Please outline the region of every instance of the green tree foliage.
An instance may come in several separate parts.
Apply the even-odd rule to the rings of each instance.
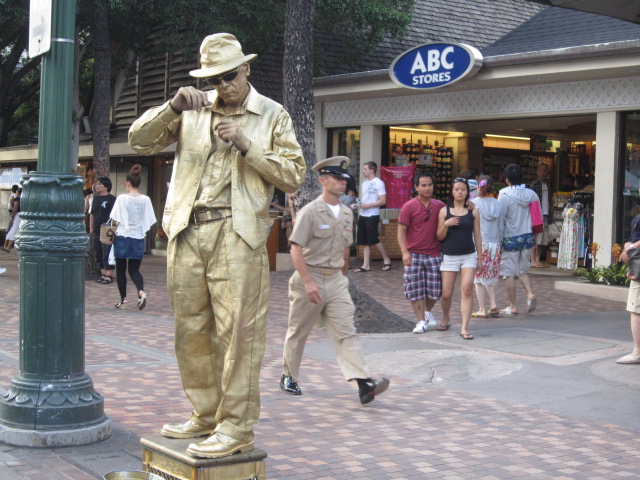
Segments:
[[[285,0],[153,0],[104,0],[107,5],[107,17],[112,64],[111,82],[115,72],[132,66],[125,61],[131,51],[144,57],[162,57],[165,52],[181,53],[192,59],[205,35],[216,32],[227,31],[236,35],[247,51],[263,54],[283,43]],[[0,146],[23,143],[29,138],[37,135],[37,116],[40,58],[29,59],[26,54],[28,35],[28,2],[24,0],[0,0],[0,132]],[[411,19],[413,0],[316,0],[315,32],[309,32],[315,39],[314,74],[322,74],[322,43],[318,39],[324,37],[343,43],[345,55],[344,62],[353,65],[363,55],[373,50],[386,33],[399,37]],[[94,81],[86,72],[95,66],[94,52],[99,50],[92,42],[90,15],[95,2],[91,0],[78,0],[78,15],[77,24],[83,56],[79,65],[80,93],[85,112],[90,112],[96,91],[92,87]]]
[[[37,122],[33,123],[33,113],[38,107],[39,75],[39,59],[29,59],[26,54],[28,43],[28,3],[23,0],[0,0],[0,146],[4,146],[12,142],[19,142],[26,143],[29,137],[34,136],[37,132]]]

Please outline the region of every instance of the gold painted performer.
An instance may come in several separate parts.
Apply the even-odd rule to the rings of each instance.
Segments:
[[[151,156],[177,141],[175,160],[163,218],[163,226],[168,236],[168,288],[175,314],[175,349],[184,390],[194,409],[190,419],[184,423],[164,425],[160,433],[176,439],[209,436],[205,441],[190,444],[186,451],[193,456],[215,458],[253,449],[253,427],[260,417],[259,374],[265,348],[267,314],[269,298],[269,270],[266,243],[270,228],[269,206],[275,188],[292,193],[302,184],[306,168],[290,116],[281,105],[259,94],[248,81],[250,65],[257,55],[244,55],[240,44],[232,34],[218,33],[205,38],[200,49],[201,68],[190,72],[193,77],[204,79],[216,89],[207,93],[190,86],[180,88],[170,101],[143,114],[132,126],[129,133],[129,144],[137,152]]]

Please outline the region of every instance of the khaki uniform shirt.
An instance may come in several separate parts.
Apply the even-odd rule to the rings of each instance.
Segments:
[[[353,212],[347,207],[340,203],[340,213],[337,219],[323,199],[319,197],[301,209],[297,216],[289,241],[302,247],[305,262],[308,266],[336,269],[342,268],[344,264],[344,250],[353,243]]]
[[[245,103],[231,116],[252,143],[244,158],[233,146],[214,141],[212,134],[213,109],[217,108],[218,98],[216,91],[210,94],[212,106],[196,111],[185,111],[177,115],[167,103],[146,111],[131,127],[129,133],[129,143],[136,152],[145,155],[152,155],[161,151],[170,144],[177,142],[174,165],[163,217],[163,227],[171,242],[189,223],[190,216],[196,205],[202,179],[207,161],[212,154],[231,167],[231,201],[233,228],[253,249],[263,246],[266,242],[272,222],[269,215],[269,205],[273,197],[274,186],[287,193],[293,192],[302,184],[306,169],[300,146],[296,138],[291,118],[281,105],[259,94],[252,86]]]

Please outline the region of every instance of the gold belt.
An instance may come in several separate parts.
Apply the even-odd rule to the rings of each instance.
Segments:
[[[338,273],[342,271],[341,269],[336,269],[321,267],[316,267],[307,265],[307,269],[312,272],[319,273],[325,275],[332,275]]]
[[[232,216],[230,208],[212,208],[204,210],[193,211],[190,217],[190,222],[197,225],[213,221],[225,219]]]

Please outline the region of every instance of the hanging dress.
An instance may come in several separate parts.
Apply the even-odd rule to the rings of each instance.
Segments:
[[[575,204],[570,204],[563,210],[563,221],[562,230],[559,243],[558,258],[557,268],[572,270],[576,269],[578,265],[578,259],[580,248],[580,229],[581,209],[577,208]]]

